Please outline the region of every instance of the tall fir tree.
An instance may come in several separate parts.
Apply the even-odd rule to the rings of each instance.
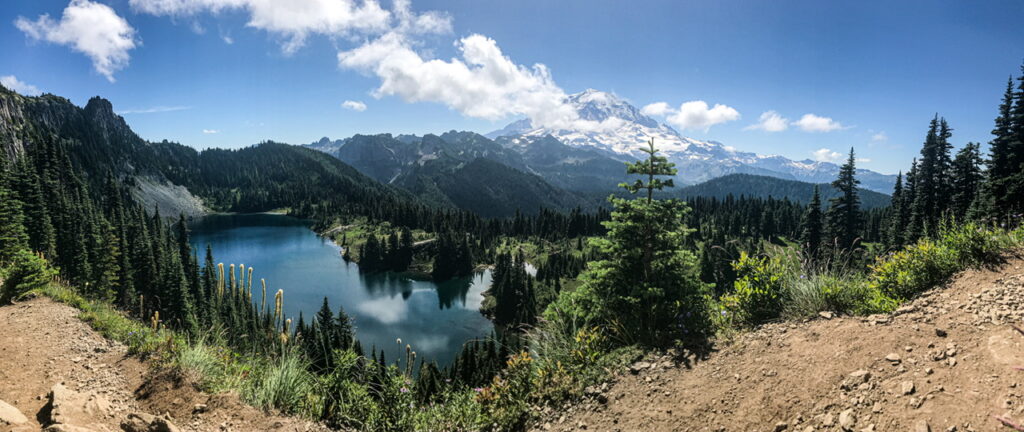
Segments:
[[[808,261],[814,262],[820,257],[823,234],[823,225],[821,203],[819,187],[816,184],[812,198],[805,211],[801,223],[801,243],[804,249],[805,257]]]
[[[951,215],[958,220],[963,220],[968,217],[972,207],[978,206],[979,192],[983,178],[981,169],[982,161],[980,153],[980,145],[976,143],[969,143],[958,152],[951,166],[951,184],[950,199]]]
[[[906,224],[909,217],[905,203],[902,171],[897,176],[897,177],[891,197],[890,206],[892,210],[889,216],[885,240],[888,246],[893,247],[899,247],[903,245],[905,236]]]
[[[672,181],[659,178],[677,174],[674,165],[658,154],[652,139],[642,150],[648,158],[627,165],[627,173],[643,177],[630,184],[621,184],[631,194],[643,193],[647,196],[630,199],[613,197],[609,198],[615,210],[604,224],[608,230],[607,236],[594,239],[591,243],[606,259],[594,261],[580,277],[582,284],[574,291],[563,291],[556,302],[550,304],[544,315],[549,319],[564,317],[598,325],[615,334],[617,340],[634,341],[651,345],[663,345],[677,339],[687,343],[703,343],[710,329],[705,298],[709,288],[699,279],[696,256],[686,247],[686,237],[691,231],[683,222],[690,208],[683,202],[675,199],[653,200],[654,191],[672,186]]]
[[[829,208],[826,214],[826,229],[828,241],[841,251],[849,251],[857,246],[861,227],[860,201],[858,191],[859,180],[856,179],[855,155],[853,147],[851,149],[847,161],[840,169],[837,179],[830,184],[839,192],[839,195],[831,199]]]
[[[29,239],[24,227],[24,217],[22,211],[22,203],[10,186],[9,166],[5,156],[0,156],[0,264],[9,263],[19,251],[27,250]],[[6,152],[0,151],[0,155],[6,155]]]

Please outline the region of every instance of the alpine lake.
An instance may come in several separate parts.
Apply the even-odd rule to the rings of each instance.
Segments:
[[[266,279],[268,304],[278,289],[284,289],[284,315],[296,322],[301,312],[306,323],[310,323],[326,297],[333,312],[342,307],[352,320],[356,336],[368,356],[372,349],[383,350],[389,362],[404,358],[407,344],[417,353],[417,359],[436,362],[441,367],[449,365],[467,341],[485,338],[492,332],[493,324],[479,312],[484,292],[491,283],[490,269],[471,276],[442,282],[415,280],[396,273],[361,274],[356,263],[343,261],[341,247],[311,230],[309,221],[281,214],[260,213],[256,214],[214,214],[199,219],[192,224],[191,240],[201,262],[208,244],[212,247],[215,262],[253,267],[254,299],[261,279]]]

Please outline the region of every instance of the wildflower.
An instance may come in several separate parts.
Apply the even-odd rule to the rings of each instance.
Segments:
[[[722,317],[723,316],[727,316],[727,311],[723,310],[721,312]]]
[[[800,275],[800,279],[806,279],[806,275],[802,274]]]
[[[477,388],[474,388],[474,391],[479,393],[483,391],[483,388],[479,387],[475,387]]]
[[[408,393],[409,390],[405,387],[401,387],[400,392],[403,393]]]

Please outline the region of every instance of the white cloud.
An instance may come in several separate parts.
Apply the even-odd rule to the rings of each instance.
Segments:
[[[395,0],[392,11],[384,10],[376,0],[295,0],[286,1],[264,0],[128,0],[135,11],[161,16],[190,17],[206,12],[215,14],[225,11],[242,11],[249,16],[247,26],[274,34],[283,38],[282,50],[287,54],[293,53],[304,45],[309,35],[319,35],[349,37],[364,34],[374,35],[397,29],[407,33],[442,33],[451,31],[450,17],[437,12],[413,13],[410,9],[408,0]]]
[[[877,133],[872,136],[871,139],[872,142],[884,142],[888,141],[888,137],[886,133],[883,131],[878,133]]]
[[[654,102],[656,103],[649,104],[645,106],[641,109],[641,113],[648,116],[663,116],[672,111],[673,110],[669,104],[665,102]]]
[[[221,131],[217,130],[207,129],[203,129],[202,132],[204,134],[217,134]]]
[[[872,161],[872,159],[868,158],[858,158],[857,157],[856,162],[861,163],[868,163]]]
[[[718,124],[736,120],[740,118],[739,112],[733,108],[722,104],[715,104],[713,108],[709,108],[707,103],[701,100],[682,103],[678,112],[667,117],[668,122],[682,129],[702,129],[706,131],[712,126]]]
[[[694,129],[707,131],[711,126],[739,119],[740,115],[738,111],[731,107],[721,104],[716,104],[711,108],[704,100],[684,102],[678,109],[672,108],[667,102],[656,102],[645,106],[641,111],[644,115],[655,116],[664,116],[668,123],[680,129]]]
[[[841,153],[833,151],[827,148],[822,148],[813,152],[813,160],[821,162],[836,162],[842,159],[845,156]]]
[[[72,0],[64,10],[60,21],[55,21],[47,14],[41,15],[35,22],[19,16],[14,25],[31,38],[61,45],[66,45],[90,58],[96,71],[105,76],[109,81],[114,82],[113,74],[128,65],[130,59],[129,52],[137,46],[136,31],[109,6],[87,0]]]
[[[808,113],[802,116],[800,120],[793,122],[793,124],[799,127],[804,131],[809,132],[828,132],[836,130],[843,129],[843,125],[828,117],[823,117]]]
[[[555,84],[547,67],[540,63],[529,67],[517,64],[504,55],[494,40],[478,34],[471,35],[456,42],[460,57],[449,60],[425,59],[413,49],[411,41],[403,34],[397,31],[388,33],[357,48],[338,53],[339,67],[356,70],[379,77],[381,83],[373,92],[374,97],[398,96],[407,102],[434,102],[441,103],[469,117],[497,120],[513,115],[527,115],[536,127],[571,128],[593,130],[615,126],[615,121],[599,123],[580,119],[574,108],[566,102],[566,93]]]
[[[367,108],[366,104],[360,101],[347,100],[342,103],[342,107],[353,111],[362,112],[366,110]]]
[[[758,123],[750,125],[744,128],[744,130],[762,130],[768,132],[778,132],[786,130],[789,125],[789,120],[783,117],[778,112],[771,110],[760,114]]]
[[[119,115],[133,114],[143,114],[158,113],[178,111],[192,109],[188,106],[155,106],[153,107],[136,109],[132,109],[116,111]]]
[[[6,76],[0,76],[0,84],[7,88],[23,95],[34,96],[41,94],[40,89],[33,85],[20,81],[13,75],[8,75]]]

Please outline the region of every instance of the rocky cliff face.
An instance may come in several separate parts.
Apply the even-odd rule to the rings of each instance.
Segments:
[[[201,200],[184,187],[172,183],[162,171],[154,147],[134,133],[122,117],[116,114],[109,100],[98,97],[91,98],[84,107],[78,107],[67,99],[48,94],[36,97],[23,96],[0,86],[0,149],[10,160],[19,157],[40,140],[58,140],[68,149],[72,160],[85,174],[89,183],[96,188],[109,172],[121,180],[135,185],[133,196],[149,209],[160,208],[161,214],[174,215],[181,213],[195,216],[208,212]]]

